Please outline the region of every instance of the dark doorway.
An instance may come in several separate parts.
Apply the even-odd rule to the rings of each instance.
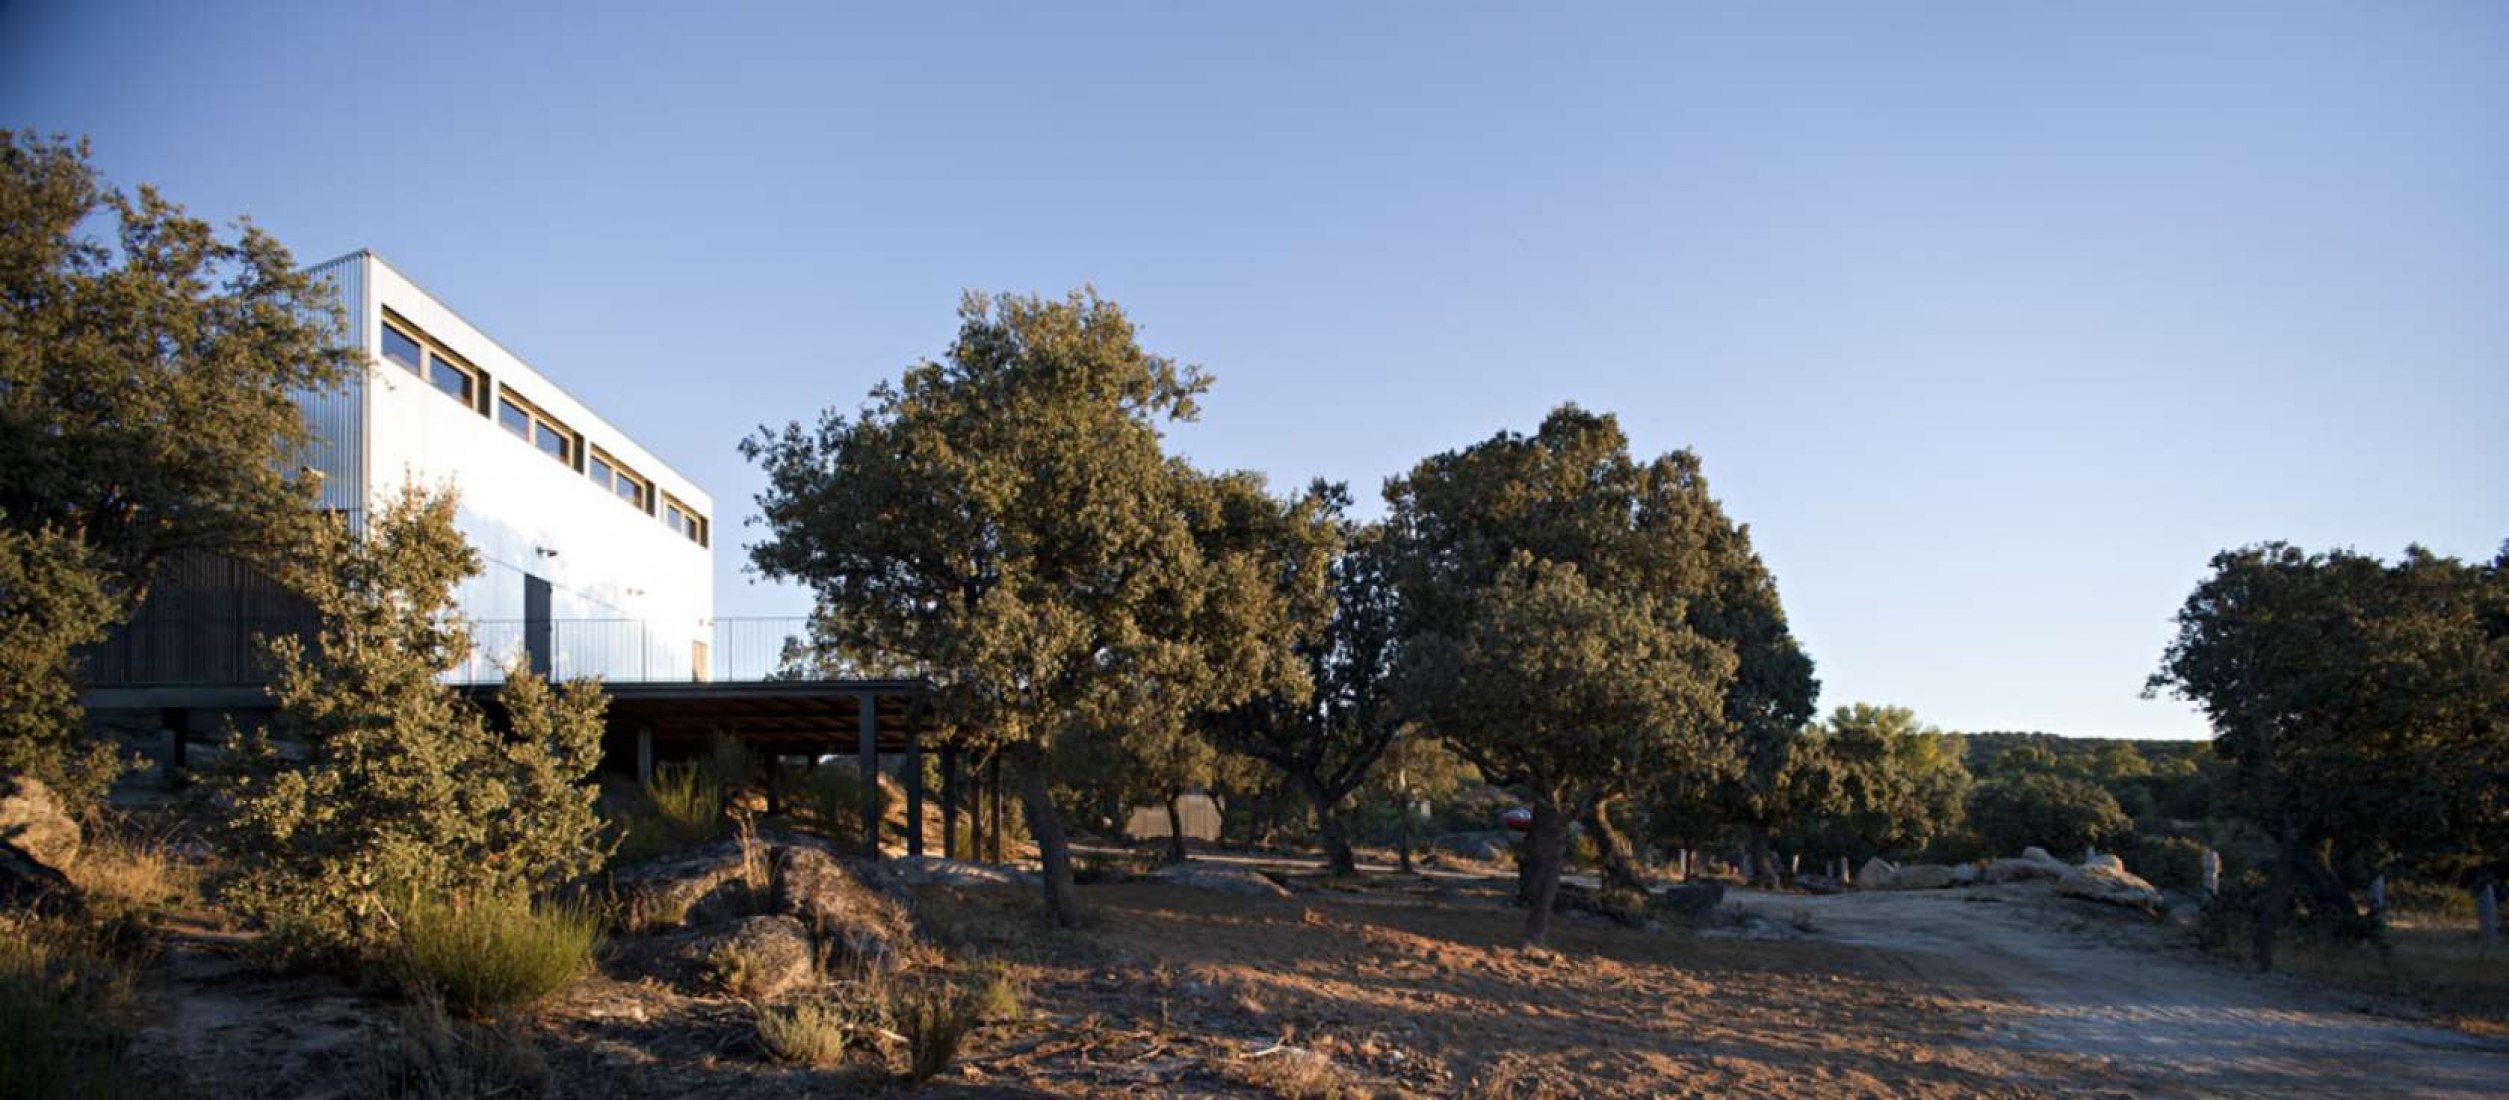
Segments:
[[[525,622],[524,643],[530,671],[546,678],[552,672],[552,587],[549,581],[537,576],[525,575]]]

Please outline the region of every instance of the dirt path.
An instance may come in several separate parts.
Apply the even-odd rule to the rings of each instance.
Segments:
[[[2109,1073],[2098,1091],[2140,1096],[2238,1097],[2509,1096],[2509,1044],[2364,1013],[2361,1002],[2292,979],[2241,972],[2206,960],[2171,942],[2170,930],[2112,917],[2087,904],[2058,899],[2043,885],[1944,891],[1867,893],[1814,897],[1735,891],[1728,898],[1773,921],[1790,922],[1807,913],[1819,938],[1882,950],[1904,962],[1911,974],[1970,1002],[1992,1023],[1979,1037],[1980,1046],[2008,1051],[2025,1066],[2038,1055],[2070,1054],[2103,1062]],[[2085,1084],[2078,1079],[2044,1082],[2069,1092]],[[2075,1078],[2074,1065],[2057,1074]]]

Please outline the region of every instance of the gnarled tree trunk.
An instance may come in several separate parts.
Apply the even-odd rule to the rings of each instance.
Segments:
[[[1610,821],[1610,807],[1619,799],[1598,799],[1588,811],[1585,819],[1588,830],[1593,834],[1600,856],[1602,883],[1607,889],[1645,894],[1649,888],[1637,865],[1631,846],[1626,838]]]
[[[1547,939],[1567,853],[1567,820],[1558,804],[1548,797],[1537,797],[1533,802],[1531,827],[1525,843],[1524,878],[1529,909],[1524,939],[1527,946],[1539,946]]]
[[[1358,873],[1354,853],[1348,840],[1346,827],[1340,812],[1339,799],[1331,798],[1320,782],[1308,777],[1304,783],[1317,815],[1320,839],[1328,862],[1328,873],[1338,877],[1355,877]]]
[[[1169,792],[1163,800],[1170,829],[1168,840],[1167,861],[1172,864],[1180,864],[1188,861],[1190,857],[1186,844],[1180,805],[1181,792]]]
[[[1040,855],[1045,898],[1052,917],[1060,927],[1073,927],[1077,922],[1078,913],[1073,893],[1072,868],[1067,838],[1051,798],[1042,750],[1033,743],[1023,743],[1013,751],[1020,775],[1022,798],[1031,835]]]
[[[1782,886],[1782,877],[1774,851],[1770,829],[1765,825],[1752,825],[1749,830],[1749,878],[1752,885],[1772,889]]]

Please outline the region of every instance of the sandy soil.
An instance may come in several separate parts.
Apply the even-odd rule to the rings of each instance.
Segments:
[[[2020,1057],[2021,1079],[2060,1090],[2083,1086],[2076,1057],[2097,1060],[2097,1090],[2135,1096],[2244,1097],[2509,1096],[2509,1044],[2385,1016],[2396,1008],[2285,978],[2244,972],[2188,951],[2181,931],[2136,920],[2121,920],[2097,906],[2056,898],[2045,885],[1945,891],[1864,893],[1817,897],[1737,892],[1728,896],[1748,911],[1785,921],[1805,913],[1822,938],[1873,950],[1903,966],[1908,977],[1959,999],[1994,1029],[1985,1036],[1992,1046]],[[2033,1073],[2029,1064],[2050,1052],[2067,1056],[2057,1073]]]

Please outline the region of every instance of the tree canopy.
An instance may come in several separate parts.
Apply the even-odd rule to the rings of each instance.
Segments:
[[[1488,778],[1524,787],[1535,815],[1528,845],[1529,941],[1544,937],[1565,851],[1566,820],[1668,774],[1722,772],[1734,762],[1724,712],[1736,665],[1734,647],[1693,627],[1691,613],[1711,607],[1728,526],[1705,492],[1695,456],[1680,451],[1643,464],[1633,461],[1615,419],[1568,406],[1551,413],[1533,436],[1503,433],[1466,449],[1431,457],[1387,486],[1392,568],[1404,623],[1399,693],[1407,713],[1449,741]]]
[[[2146,690],[2173,693],[2203,708],[2215,731],[2214,750],[2233,765],[2230,794],[2235,808],[2274,839],[2282,854],[2273,887],[2277,899],[2295,885],[2308,889],[2316,909],[2349,919],[2355,908],[2332,863],[2337,845],[2379,846],[2398,854],[2440,858],[2496,850],[2509,831],[2509,635],[2508,548],[2493,562],[2470,564],[2413,547],[2393,564],[2348,550],[2309,553],[2287,544],[2272,543],[2221,553],[2176,616],[2177,630]],[[2259,961],[2270,963],[2271,925],[2283,902],[2271,899],[2258,935]]]
[[[478,705],[439,678],[468,660],[472,643],[453,601],[457,585],[479,571],[479,559],[454,525],[454,498],[411,487],[376,512],[362,537],[337,516],[313,527],[289,579],[313,601],[323,624],[316,645],[289,636],[271,642],[278,727],[232,741],[233,764],[219,779],[230,850],[250,853],[228,894],[291,942],[323,949],[349,948],[392,927],[394,911],[414,898],[530,890],[590,872],[606,858],[589,778],[599,758],[605,696],[591,680],[555,688],[527,670],[511,670],[498,702],[510,728],[500,732]],[[279,750],[273,733],[301,746],[301,754]]]
[[[79,803],[97,794],[115,767],[100,745],[88,745],[76,699],[73,651],[137,608],[162,558],[197,549],[273,562],[310,517],[311,487],[294,477],[310,438],[295,399],[301,392],[336,384],[352,363],[327,286],[298,270],[286,249],[248,222],[226,237],[144,185],[127,194],[100,181],[84,144],[10,131],[0,135],[0,526],[7,529],[0,603],[12,644],[0,691],[11,703],[0,723],[0,766],[32,770]]]
[[[1024,802],[1046,866],[1046,892],[1059,919],[1072,920],[1069,857],[1047,784],[1045,752],[1062,737],[1179,735],[1193,716],[1296,682],[1294,599],[1273,581],[1282,562],[1244,527],[1278,517],[1251,475],[1206,476],[1165,452],[1161,425],[1191,418],[1210,379],[1198,369],[1143,351],[1123,310],[1087,291],[1057,299],[969,294],[961,306],[959,335],[944,358],[911,366],[897,385],[880,384],[857,416],[826,412],[814,427],[761,431],[742,447],[769,478],[759,500],[769,536],[750,551],[759,572],[814,589],[816,642],[842,665],[908,672],[930,680],[937,714],[965,740],[1007,748],[1020,766]]]

